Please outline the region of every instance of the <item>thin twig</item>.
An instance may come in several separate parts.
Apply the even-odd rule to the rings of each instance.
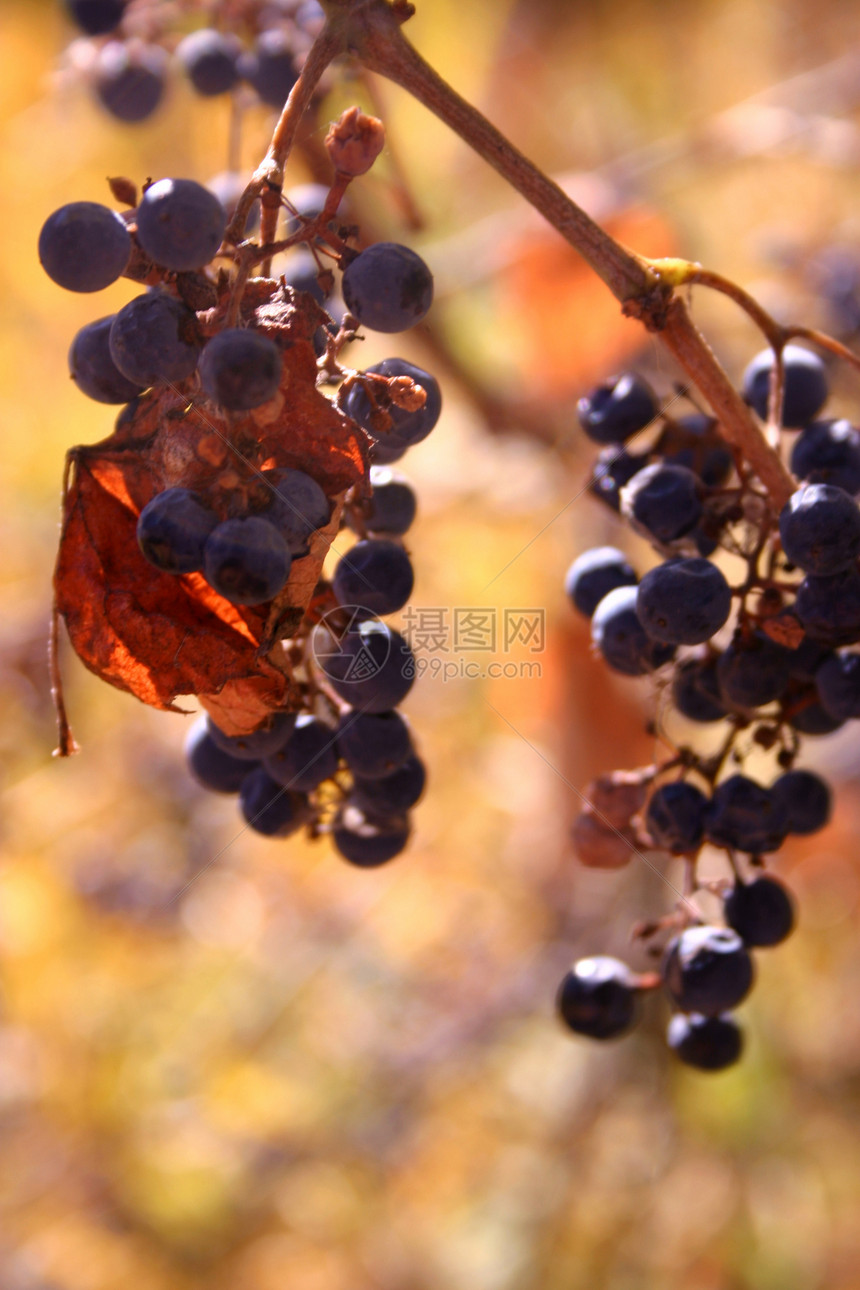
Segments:
[[[860,370],[860,356],[834,338],[816,329],[800,326],[786,326],[785,331],[786,339],[804,339],[823,349],[827,350],[856,368]]]
[[[365,66],[402,86],[458,134],[538,210],[587,260],[620,301],[648,295],[660,283],[644,260],[615,241],[579,207],[569,199],[562,189],[520,152],[480,112],[458,94],[410,45],[401,32],[397,16],[384,0],[357,0],[350,13],[349,44]],[[329,12],[332,0],[327,0],[323,7]]]
[[[685,275],[685,284],[696,284],[708,287],[725,294],[745,311],[763,334],[768,343],[777,351],[785,344],[785,331],[761,305],[742,288],[730,280],[715,272],[703,268],[697,264],[691,264],[689,273]]]
[[[776,507],[780,509],[795,487],[792,478],[690,318],[681,300],[674,293],[692,267],[684,261],[661,262],[660,267],[620,245],[448,84],[416,52],[401,33],[398,13],[383,0],[322,0],[326,12],[348,20],[348,45],[367,67],[398,83],[455,131],[537,209],[586,260],[613,293],[627,315],[639,318],[650,330],[655,331],[711,405],[730,443],[758,474]]]
[[[65,703],[59,654],[59,614],[55,590],[52,608],[48,647],[48,661],[52,695],[58,727],[58,744],[53,756],[68,757],[79,751],[79,746],[74,738],[67,714]],[[69,500],[71,473],[76,461],[76,449],[67,452],[64,470],[62,488],[62,524],[64,529],[69,517]]]
[[[724,436],[749,464],[766,489],[772,508],[780,511],[797,485],[779,456],[768,444],[750,410],[716,359],[706,341],[693,323],[682,299],[676,296],[667,308],[665,324],[659,335],[661,340],[708,401],[719,422]]]
[[[342,21],[327,22],[311,46],[298,79],[290,93],[274,131],[266,156],[256,170],[237,206],[226,235],[226,240],[237,242],[243,239],[245,225],[252,202],[265,191],[279,194],[276,202],[262,202],[261,223],[261,241],[274,243],[284,170],[302,118],[325,71],[333,59],[345,51],[346,45],[346,32]]]

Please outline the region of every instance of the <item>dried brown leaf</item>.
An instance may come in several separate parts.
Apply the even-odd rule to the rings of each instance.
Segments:
[[[255,729],[275,707],[294,706],[299,698],[279,638],[295,632],[316,589],[324,558],[337,531],[344,492],[367,477],[366,436],[315,388],[316,366],[311,340],[316,319],[294,305],[291,295],[253,283],[248,302],[258,328],[274,335],[284,348],[283,378],[277,399],[249,414],[230,418],[197,398],[191,386],[155,389],[137,399],[121,414],[114,434],[102,443],[73,450],[55,578],[57,610],[65,620],[73,646],[86,666],[104,679],[158,708],[173,708],[178,695],[198,694],[235,733]],[[293,467],[313,475],[333,502],[329,525],[313,535],[308,555],[295,561],[287,586],[271,604],[237,608],[214,591],[199,573],[178,577],[158,571],[143,558],[136,540],[137,516],[150,499],[165,488],[179,485],[200,491],[221,518],[265,507],[267,486],[259,472],[272,467]]]

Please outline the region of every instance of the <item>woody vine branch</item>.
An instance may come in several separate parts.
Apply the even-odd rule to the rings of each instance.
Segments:
[[[857,365],[858,358],[829,338],[800,327],[782,328],[738,287],[684,260],[654,261],[619,244],[476,109],[461,96],[423,59],[402,33],[402,23],[413,13],[412,5],[386,0],[321,0],[327,21],[309,56],[306,70],[318,80],[327,62],[342,52],[352,53],[366,68],[400,85],[450,127],[512,185],[587,261],[620,303],[623,313],[636,318],[656,335],[711,406],[731,447],[758,475],[776,512],[794,491],[793,479],[691,318],[679,288],[698,284],[724,291],[751,314],[778,355],[789,337],[804,337]],[[278,125],[269,154],[252,181],[253,196],[281,173],[294,134],[298,107],[312,87],[297,85]],[[777,407],[781,396],[781,362],[777,362],[774,401]]]

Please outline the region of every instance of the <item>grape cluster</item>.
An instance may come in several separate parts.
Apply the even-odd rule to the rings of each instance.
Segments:
[[[579,402],[579,424],[601,448],[589,485],[591,492],[623,517],[660,554],[661,562],[640,575],[622,550],[606,546],[583,552],[567,571],[566,592],[576,612],[590,619],[593,646],[611,670],[627,676],[653,676],[661,692],[661,733],[674,752],[663,764],[602,777],[586,790],[587,805],[573,825],[574,846],[585,865],[620,868],[639,850],[656,850],[684,859],[684,894],[672,914],[636,930],[661,960],[659,973],[639,975],[617,960],[601,955],[576,962],[559,989],[558,1011],[570,1030],[601,1039],[621,1035],[637,1021],[641,994],[661,983],[675,1012],[668,1029],[668,1045],[684,1063],[705,1070],[720,1070],[738,1060],[744,1039],[732,1011],[747,995],[755,978],[752,951],[782,943],[795,925],[794,899],[764,864],[789,836],[813,834],[825,826],[831,814],[831,790],[815,771],[796,767],[803,737],[829,734],[860,713],[860,472],[860,433],[846,421],[820,417],[829,394],[826,368],[815,352],[793,344],[785,346],[781,425],[797,486],[774,523],[758,481],[737,468],[714,419],[699,412],[670,416],[641,376],[629,372],[607,381]],[[742,396],[759,417],[767,419],[775,357],[769,348],[752,359],[742,378]],[[721,726],[726,735],[716,753],[706,755],[668,735],[673,710],[693,726]],[[731,878],[715,883],[697,879],[697,858],[704,845],[725,851]],[[774,769],[767,784],[743,772],[743,761],[753,751],[773,757]],[[700,890],[720,897],[724,924],[706,921],[694,899]]]
[[[348,501],[343,523],[361,536],[336,562],[331,578],[318,584],[318,600],[331,606],[312,626],[307,621],[290,644],[294,667],[303,681],[302,711],[275,715],[268,726],[247,736],[227,736],[209,716],[201,719],[189,735],[185,752],[191,774],[206,788],[219,793],[238,793],[241,812],[249,828],[267,836],[289,836],[305,825],[313,833],[328,832],[339,855],[358,867],[378,867],[401,853],[411,834],[409,812],[423,794],[427,770],[415,750],[410,726],[396,709],[414,683],[415,661],[405,638],[378,617],[401,609],[411,594],[414,579],[411,562],[400,541],[416,512],[415,494],[405,479],[382,467],[372,467],[370,497]]]
[[[172,73],[183,77],[196,94],[208,99],[240,90],[270,108],[281,110],[297,78],[300,61],[324,19],[320,5],[303,0],[273,6],[261,0],[248,0],[242,5],[222,7],[218,25],[187,28],[199,18],[200,6],[187,0],[178,6],[164,0],[65,0],[66,10],[74,25],[93,42],[87,60],[78,52],[78,63],[88,63],[90,80],[97,100],[110,115],[128,124],[147,120],[162,103]]]
[[[403,851],[411,832],[409,812],[423,794],[427,770],[415,750],[410,727],[396,709],[411,689],[415,673],[415,660],[403,636],[379,618],[405,606],[414,585],[412,564],[401,542],[416,515],[416,494],[405,477],[386,466],[371,466],[369,494],[349,496],[343,515],[344,531],[351,529],[359,540],[336,561],[331,577],[317,585],[319,601],[330,606],[309,631],[307,622],[291,644],[295,666],[304,679],[304,711],[276,716],[270,728],[242,738],[224,736],[210,716],[201,720],[190,735],[185,750],[191,772],[204,787],[220,793],[238,793],[242,815],[251,829],[269,836],[287,836],[302,827],[329,832],[338,854],[359,867],[377,867]],[[429,373],[409,364],[410,380],[433,394],[435,418],[442,407],[436,383]]]
[[[415,750],[410,728],[396,709],[413,686],[415,661],[404,638],[379,618],[405,606],[414,582],[412,564],[401,542],[416,513],[416,497],[407,480],[386,467],[371,467],[369,495],[349,498],[343,517],[344,531],[354,530],[359,540],[335,562],[331,577],[317,583],[317,604],[331,607],[314,622],[306,618],[288,645],[295,674],[302,679],[302,709],[274,714],[268,725],[246,736],[227,736],[208,715],[195,725],[185,747],[190,773],[206,788],[219,793],[238,793],[241,812],[250,829],[267,836],[289,836],[301,828],[329,833],[338,853],[358,867],[376,867],[403,851],[411,832],[409,813],[423,792],[427,771]],[[312,532],[328,521],[330,504],[313,479],[298,470],[270,471],[271,499],[259,515],[219,522],[202,497],[177,487],[158,494],[141,513],[137,533],[143,553],[157,567],[179,574],[202,568],[210,585],[238,605],[272,599],[280,586],[247,594],[271,574],[280,582],[283,569],[277,557],[283,544],[300,557]],[[413,375],[431,385],[431,375],[413,367]],[[214,559],[224,552],[233,557],[218,568]],[[280,544],[273,555],[273,535]]]
[[[340,355],[362,324],[392,334],[423,319],[432,301],[433,278],[426,264],[413,250],[389,241],[354,250],[330,218],[338,202],[321,186],[286,197],[288,235],[278,247],[302,249],[309,266],[298,276],[294,259],[278,280],[230,275],[230,263],[256,246],[225,241],[228,211],[217,194],[192,180],[168,178],[151,183],[123,216],[94,202],[73,202],[50,215],[39,235],[39,258],[51,279],[70,291],[95,292],[124,275],[149,287],[112,316],[83,327],[70,346],[70,373],[81,390],[96,401],[127,405],[118,415],[117,434],[136,436],[141,407],[163,408],[165,419],[198,411],[204,446],[193,469],[168,437],[167,463],[136,518],[137,545],[154,577],[183,579],[197,596],[215,596],[265,624],[266,649],[276,649],[290,678],[289,706],[262,711],[250,733],[232,733],[231,720],[206,714],[188,737],[186,756],[192,774],[204,788],[237,795],[247,826],[266,836],[327,832],[341,856],[363,868],[383,864],[404,850],[411,832],[410,811],[423,793],[426,775],[408,724],[397,710],[415,680],[415,660],[405,638],[382,619],[406,606],[415,578],[404,540],[417,511],[414,489],[390,464],[430,433],[441,415],[441,394],[432,374],[395,356],[363,371],[346,368]],[[286,319],[295,313],[313,344],[308,379],[311,388],[333,385],[331,423],[351,425],[362,446],[365,476],[337,496],[309,471],[276,462],[291,455],[291,409],[297,340]],[[326,313],[324,256],[342,270],[349,312],[340,323]],[[328,577],[322,565],[338,526],[345,541]]]
[[[319,602],[330,606],[309,631],[307,622],[291,644],[295,665],[305,679],[304,710],[285,726],[276,717],[271,740],[266,730],[238,740],[226,737],[208,717],[191,733],[185,752],[191,772],[203,786],[218,792],[238,792],[243,817],[251,828],[266,835],[286,836],[305,826],[313,833],[328,832],[339,855],[358,867],[377,867],[402,852],[411,834],[410,812],[423,793],[427,770],[415,750],[410,727],[396,709],[411,689],[415,674],[414,656],[402,635],[379,618],[402,609],[411,595],[414,578],[411,562],[402,542],[418,510],[414,491],[406,477],[387,466],[372,465],[368,493],[349,495],[342,517],[342,532],[351,529],[359,540],[335,562],[331,578],[318,583]],[[420,433],[413,431],[413,442],[431,432],[442,407],[438,386],[429,372],[394,358],[377,366],[386,370],[393,364],[399,377],[407,367],[410,385],[426,391],[426,401],[409,416],[391,402],[386,412],[376,369],[369,369],[342,398],[349,408],[356,390],[373,410],[378,439],[371,437],[371,457],[385,437],[383,425],[393,410],[408,438],[414,419],[420,417]]]
[[[181,383],[194,375],[201,362],[200,380],[207,395],[223,409],[255,408],[275,395],[280,377],[280,356],[276,344],[264,336],[235,329],[222,329],[208,344],[196,310],[183,297],[193,297],[194,282],[176,276],[205,268],[219,251],[226,227],[226,214],[218,198],[203,186],[189,179],[164,179],[149,185],[127,218],[95,202],[71,202],[52,214],[41,228],[38,245],[40,261],[50,277],[66,289],[87,292],[101,289],[125,274],[139,277],[143,271],[152,289],[130,301],[115,314],[84,327],[73,340],[69,356],[71,376],[87,396],[104,403],[124,403],[150,386]],[[237,380],[246,382],[241,401],[237,401],[234,389]],[[196,284],[206,292],[208,302],[211,288],[205,282]]]
[[[407,844],[411,830],[409,812],[422,795],[426,780],[425,766],[415,750],[410,726],[394,708],[373,711],[324,703],[315,711],[278,714],[269,728],[244,737],[226,736],[208,715],[195,722],[186,742],[186,761],[192,775],[205,788],[213,792],[238,795],[241,813],[249,828],[266,837],[287,837],[306,827],[314,834],[328,832],[339,855],[357,867],[377,867],[396,857]]]

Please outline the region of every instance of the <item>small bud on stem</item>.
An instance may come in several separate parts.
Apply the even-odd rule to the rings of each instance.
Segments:
[[[354,177],[367,172],[381,152],[385,143],[385,130],[381,120],[365,114],[354,106],[344,111],[339,120],[331,125],[325,139],[325,144],[330,160],[338,173]]]

